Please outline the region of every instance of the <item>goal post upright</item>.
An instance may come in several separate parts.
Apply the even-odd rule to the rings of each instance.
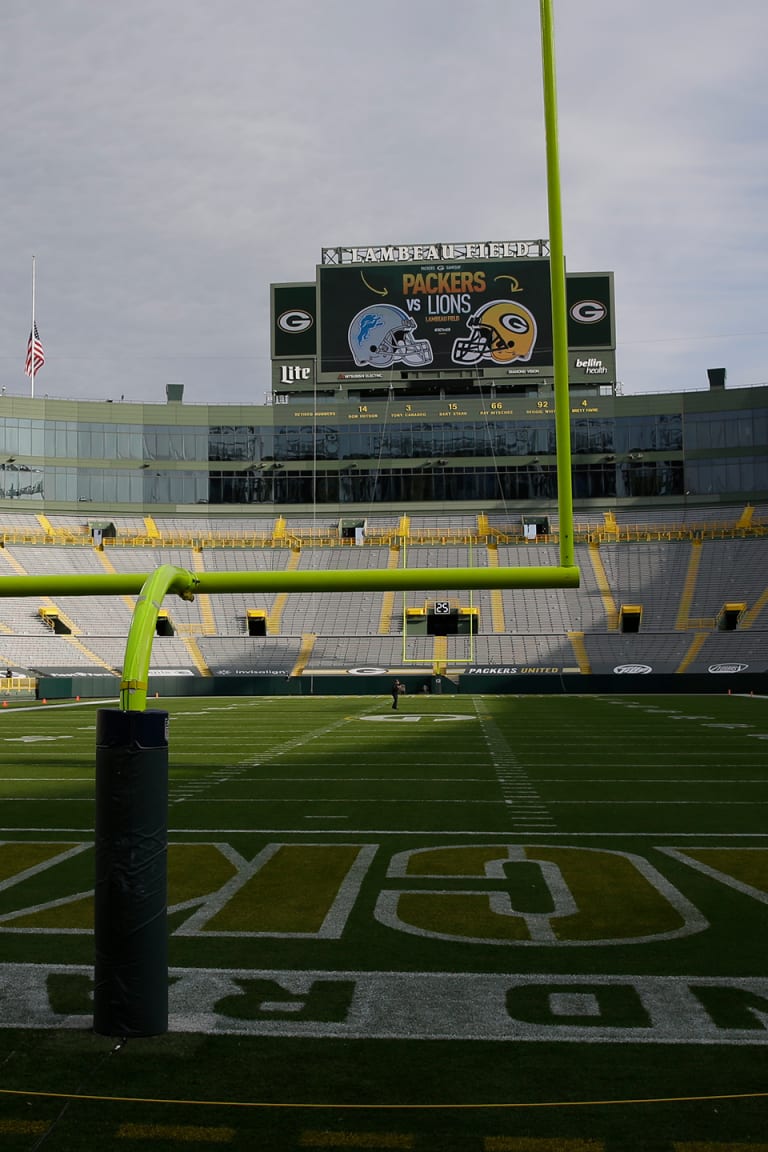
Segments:
[[[571,468],[567,317],[565,262],[563,235],[555,56],[552,0],[540,0],[540,15],[546,156],[553,348],[556,448],[557,467],[560,563],[564,569],[574,565],[573,510]]]

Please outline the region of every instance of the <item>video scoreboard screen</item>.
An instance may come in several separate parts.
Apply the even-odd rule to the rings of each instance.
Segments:
[[[358,266],[319,266],[318,271],[319,322],[319,380],[358,378],[366,373],[461,372],[482,368],[485,374],[540,374],[552,361],[552,330],[549,262],[546,258],[508,261],[469,261],[462,263],[389,264]]]

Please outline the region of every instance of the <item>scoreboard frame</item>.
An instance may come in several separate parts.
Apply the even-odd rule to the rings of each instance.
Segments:
[[[274,392],[310,389],[318,385],[374,387],[411,380],[452,378],[512,382],[516,380],[551,381],[553,374],[548,258],[482,261],[459,265],[415,264],[319,265],[316,281],[271,285],[272,379]],[[580,272],[566,274],[569,374],[571,383],[616,383],[613,272]],[[379,304],[398,309],[412,320],[411,339],[419,345],[428,340],[433,354],[427,363],[407,363],[393,359],[389,366],[356,364],[349,342],[350,322],[368,306]],[[456,363],[451,356],[455,343],[472,337],[467,321],[486,305],[503,300],[510,302],[514,319],[530,313],[536,325],[536,340],[529,354],[497,361],[487,354],[471,363]],[[440,292],[437,288],[471,286],[474,291]],[[459,309],[445,311],[454,303]]]

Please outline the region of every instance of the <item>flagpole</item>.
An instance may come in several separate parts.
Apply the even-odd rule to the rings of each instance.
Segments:
[[[33,254],[32,259],[32,309],[31,334],[30,338],[32,346],[31,365],[31,398],[34,398],[35,374],[35,279],[36,275],[35,270],[35,257]]]

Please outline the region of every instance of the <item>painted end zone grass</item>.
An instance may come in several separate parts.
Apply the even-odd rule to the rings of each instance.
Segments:
[[[171,702],[169,828],[170,1034],[119,1045],[90,1032],[91,995],[95,708],[88,706],[4,711],[0,717],[0,1069],[0,1133],[4,1147],[92,1148],[119,1139],[121,1147],[394,1147],[516,1150],[763,1148],[768,1140],[768,918],[766,702],[724,694],[698,698],[406,697],[394,714],[388,698],[269,698]]]

